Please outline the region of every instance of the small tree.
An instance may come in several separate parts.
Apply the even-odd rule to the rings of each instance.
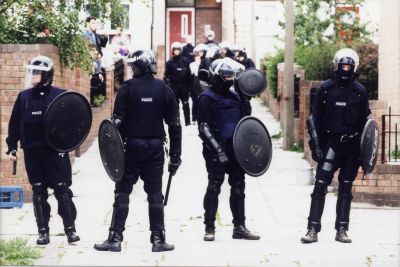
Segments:
[[[85,21],[79,18],[79,11],[86,10],[91,14],[102,14],[102,19],[111,19],[117,22],[121,26],[124,20],[127,15],[125,10],[122,6],[122,0],[92,0],[88,1],[80,0],[60,0],[56,1],[44,0],[3,0],[0,9],[0,43],[5,44],[28,44],[45,42],[53,44],[59,47],[61,60],[64,65],[71,68],[79,67],[85,71],[91,71],[92,61],[89,48],[82,36],[82,30],[85,25]],[[41,34],[44,28],[48,29],[49,35],[44,38]]]
[[[348,45],[359,42],[369,42],[371,34],[366,28],[367,25],[361,22],[356,14],[364,0],[296,0],[294,27],[294,37],[296,46],[302,45],[309,46],[318,45],[325,41],[332,41],[335,43],[344,43]],[[285,23],[280,23],[283,28]]]

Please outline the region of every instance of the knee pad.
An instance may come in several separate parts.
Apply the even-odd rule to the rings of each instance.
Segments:
[[[163,203],[163,196],[161,192],[155,192],[153,193],[149,193],[148,196],[148,201],[150,204],[154,204]]]
[[[315,185],[313,193],[310,195],[313,197],[320,198],[324,198],[327,193],[327,189],[328,185],[325,181],[321,180],[316,180],[315,183]]]
[[[219,194],[221,190],[221,185],[223,184],[219,181],[215,180],[210,180],[207,188],[207,192],[215,194]]]
[[[244,195],[245,187],[245,182],[243,181],[239,181],[241,182],[235,182],[231,187],[231,194],[241,198],[244,198],[245,194]]]
[[[343,182],[339,182],[338,195],[347,198],[352,198],[352,188],[353,182],[351,181],[341,181]]]
[[[54,193],[56,198],[58,199],[62,198],[63,199],[70,199],[73,197],[73,193],[70,189],[68,185],[65,183],[57,183],[55,187],[54,188]]]
[[[33,186],[32,187],[33,195],[34,198],[38,196],[45,197],[47,198],[48,196],[47,188],[41,183],[35,183],[31,185]]]

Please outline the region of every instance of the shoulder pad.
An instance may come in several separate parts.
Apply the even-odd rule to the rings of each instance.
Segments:
[[[325,81],[321,84],[321,86],[319,87],[326,89],[328,89],[336,85],[336,81],[332,79],[330,79]]]
[[[360,82],[354,81],[352,85],[352,89],[353,87],[355,91],[356,89],[356,91],[361,94],[365,94],[366,93],[366,89],[365,88]]]

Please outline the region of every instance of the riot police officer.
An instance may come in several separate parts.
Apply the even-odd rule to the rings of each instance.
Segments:
[[[360,163],[360,137],[364,126],[370,113],[367,94],[364,86],[355,80],[354,76],[359,64],[359,58],[356,52],[348,48],[343,48],[336,53],[333,61],[335,68],[336,79],[327,80],[320,86],[312,105],[312,113],[307,123],[310,136],[309,144],[312,152],[313,159],[318,162],[314,189],[311,195],[311,205],[308,220],[308,233],[300,239],[304,243],[318,242],[317,234],[321,229],[321,220],[328,186],[331,182],[335,172],[340,168],[338,195],[336,209],[336,217],[335,228],[337,232],[334,240],[345,243],[350,243],[351,239],[347,236],[352,195],[351,191]]]
[[[219,44],[220,48],[221,48],[220,53],[221,58],[223,58],[227,57],[232,59],[235,60],[235,55],[233,50],[233,46],[230,44],[224,42]]]
[[[20,92],[14,105],[9,123],[8,136],[6,140],[8,147],[7,153],[12,161],[16,161],[18,157],[17,150],[17,144],[20,140],[21,147],[24,151],[24,155],[25,165],[29,181],[32,187],[33,195],[33,205],[39,236],[36,243],[40,245],[47,245],[50,241],[49,234],[50,206],[48,202],[48,187],[54,189],[54,193],[58,203],[58,214],[62,217],[65,233],[69,243],[79,241],[80,237],[76,234],[75,227],[75,221],[77,214],[75,206],[72,200],[73,194],[70,188],[72,182],[71,165],[68,153],[59,153],[48,145],[46,140],[43,125],[43,120],[46,109],[53,99],[66,90],[52,86],[54,71],[53,61],[49,58],[45,56],[38,56],[30,60],[27,66],[27,71],[25,81],[27,89]]]
[[[246,69],[253,68],[255,68],[255,64],[254,64],[253,60],[247,57],[247,52],[245,48],[243,47],[238,47],[237,52],[237,61],[245,66]]]
[[[155,58],[151,51],[138,50],[128,54],[128,63],[131,67],[134,74],[133,78],[123,83],[119,89],[116,97],[113,114],[113,119],[126,143],[126,150],[125,154],[126,160],[124,177],[115,186],[115,196],[112,219],[109,231],[108,239],[101,244],[95,244],[94,248],[103,251],[121,251],[121,243],[129,210],[129,197],[134,185],[138,180],[139,176],[144,182],[144,189],[148,196],[149,208],[149,216],[152,248],[152,252],[170,251],[175,247],[166,243],[165,236],[162,185],[162,180],[164,160],[163,143],[166,135],[164,130],[163,121],[168,125],[170,144],[169,157],[170,155],[169,171],[175,174],[181,162],[181,129],[178,106],[172,91],[162,80],[153,78],[157,71]]]
[[[174,42],[171,46],[172,58],[167,61],[166,64],[164,76],[164,80],[172,89],[175,95],[176,100],[179,106],[179,99],[182,103],[182,108],[184,113],[185,125],[190,125],[190,117],[189,96],[190,76],[189,61],[184,57],[182,57],[182,48],[180,43]]]
[[[211,87],[202,93],[199,98],[197,114],[198,118],[199,135],[203,142],[203,156],[205,160],[208,176],[208,184],[204,198],[205,220],[205,232],[204,241],[214,241],[215,237],[215,224],[216,214],[218,207],[218,198],[224,178],[226,172],[228,175],[228,181],[231,187],[230,206],[232,212],[234,228],[232,238],[237,239],[259,240],[259,236],[250,232],[245,225],[245,176],[243,171],[235,158],[233,151],[233,135],[236,125],[242,117],[252,114],[249,99],[243,96],[239,90],[234,90],[234,80],[235,76],[239,71],[245,69],[242,65],[229,58],[218,59],[211,64],[209,72],[209,80]]]

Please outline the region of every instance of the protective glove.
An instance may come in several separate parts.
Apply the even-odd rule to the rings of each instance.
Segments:
[[[312,141],[310,139],[309,143],[310,149],[312,153],[312,159],[317,162],[321,162],[323,159],[323,153],[319,145],[317,145]]]
[[[171,175],[175,175],[176,173],[176,172],[181,164],[182,160],[181,162],[180,156],[174,155],[170,157],[170,159],[168,167],[168,173],[169,171]]]
[[[223,151],[222,151],[218,153],[218,159],[221,164],[228,164],[229,162],[229,160],[225,152]]]

